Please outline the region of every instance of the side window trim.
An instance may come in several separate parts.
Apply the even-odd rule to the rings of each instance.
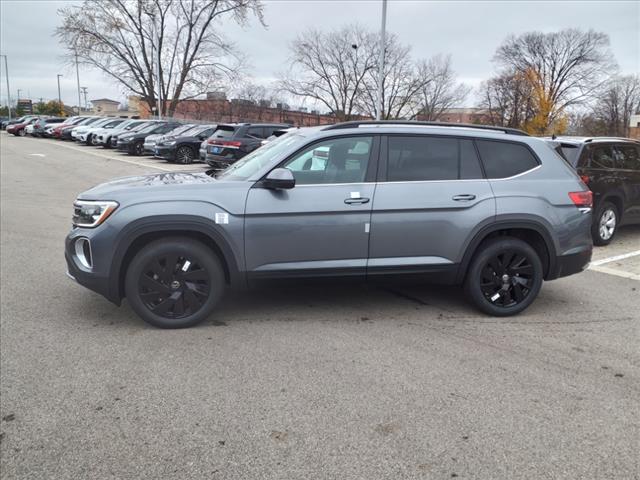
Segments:
[[[372,138],[372,145],[369,154],[369,158],[364,180],[363,182],[356,182],[357,184],[368,183],[375,183],[375,179],[378,164],[380,147],[380,134],[364,133],[351,135],[324,137],[313,142],[306,144],[288,156],[271,169],[259,180],[256,183],[263,181],[270,172],[277,168],[281,168],[287,163],[306,150],[318,144],[331,140],[335,140],[347,138],[352,138],[365,137]],[[321,183],[317,184],[306,184],[298,186],[322,186],[355,184],[353,183],[342,183],[338,184]]]

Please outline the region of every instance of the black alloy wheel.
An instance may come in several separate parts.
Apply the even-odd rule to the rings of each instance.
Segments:
[[[506,316],[516,314],[527,308],[537,296],[541,288],[543,277],[543,270],[542,263],[536,251],[525,241],[510,237],[497,237],[482,244],[471,263],[467,276],[465,288],[476,306],[486,313],[496,316]]]
[[[224,271],[217,256],[210,248],[195,240],[184,237],[167,237],[150,243],[139,251],[128,266],[125,278],[125,294],[132,308],[146,322],[161,328],[181,328],[193,326],[208,317],[221,297],[226,286]]]
[[[210,274],[191,257],[168,253],[164,255],[154,257],[145,267],[140,275],[138,293],[147,308],[155,314],[170,319],[179,319],[196,313],[206,302],[209,296],[211,281]]]
[[[136,156],[142,156],[144,152],[144,146],[142,141],[139,141],[135,143],[133,147],[133,151]]]
[[[182,146],[177,149],[176,154],[176,162],[182,164],[189,164],[193,162],[194,154],[193,150],[187,146]]]

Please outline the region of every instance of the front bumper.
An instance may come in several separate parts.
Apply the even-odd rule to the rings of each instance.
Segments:
[[[156,146],[154,149],[154,156],[170,161],[175,161],[176,150],[175,146]]]

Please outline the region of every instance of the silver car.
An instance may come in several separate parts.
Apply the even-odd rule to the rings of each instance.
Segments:
[[[259,279],[344,276],[368,279],[407,274],[432,282],[464,285],[469,298],[482,312],[497,316],[515,315],[529,306],[537,296],[543,281],[578,273],[588,266],[593,249],[590,235],[592,194],[573,170],[547,142],[514,129],[410,122],[350,122],[331,126],[297,129],[259,148],[222,172],[170,173],[123,178],[94,187],[76,198],[73,227],[66,240],[66,259],[70,277],[119,305],[124,297],[144,320],[157,327],[174,328],[192,326],[210,316],[227,288],[243,288]]]

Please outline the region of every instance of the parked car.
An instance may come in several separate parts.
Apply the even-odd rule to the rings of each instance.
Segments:
[[[95,146],[98,144],[96,137],[99,133],[107,132],[116,128],[123,124],[128,119],[122,118],[113,118],[112,116],[111,120],[100,126],[101,127],[96,126],[89,129],[84,135],[85,139],[84,140],[87,145],[91,145]]]
[[[97,131],[103,128],[113,128],[122,123],[125,119],[112,117],[106,117],[89,125],[81,126],[74,130],[75,140],[80,143],[84,143],[86,145],[93,145],[93,137]]]
[[[147,120],[135,119],[129,119],[112,129],[102,129],[95,134],[94,138],[96,146],[102,146],[107,149],[112,148],[112,138],[117,138],[117,135],[130,131],[147,123]]]
[[[165,139],[169,137],[178,136],[187,131],[195,127],[195,124],[182,124],[173,130],[164,134],[156,134],[150,135],[146,137],[143,145],[145,153],[154,154],[155,147],[157,142]]]
[[[52,130],[52,137],[54,138],[61,139],[63,130],[71,126],[76,125],[88,117],[84,116],[74,116],[76,117],[71,117],[66,120]]]
[[[594,213],[591,231],[594,244],[600,246],[609,244],[613,239],[619,225],[640,223],[640,142],[632,139],[599,137],[557,137],[553,140],[559,144],[563,155],[594,194]]]
[[[215,169],[222,169],[227,167],[262,145],[262,141],[270,137],[276,131],[291,127],[286,124],[260,124],[243,123],[241,124],[219,124],[217,129],[210,139],[208,139],[206,162]]]
[[[99,126],[98,127],[107,121],[107,117],[95,116],[91,116],[90,120],[86,120],[77,125],[71,132],[71,139],[78,142],[78,136],[82,133],[95,126]]]
[[[198,151],[202,142],[207,140],[213,134],[216,129],[217,125],[201,125],[193,128],[174,137],[168,137],[155,144],[154,156],[162,158],[170,162],[185,164],[193,163],[193,161],[199,159],[199,155]]]
[[[37,117],[36,115],[27,115],[11,120],[6,120],[2,121],[2,130],[6,130],[7,127],[11,125],[24,123],[32,118]]]
[[[31,134],[36,137],[45,137],[45,130],[49,127],[53,128],[66,120],[62,117],[50,117],[48,118],[42,118],[37,120],[33,125],[33,130]]]
[[[498,316],[515,315],[529,306],[539,293],[542,282],[580,272],[589,264],[593,248],[590,234],[592,195],[573,169],[543,140],[509,128],[421,122],[375,122],[369,121],[301,129],[270,142],[222,172],[157,174],[123,178],[99,185],[79,195],[74,205],[73,227],[66,239],[65,255],[70,277],[119,305],[125,296],[134,311],[150,324],[167,329],[192,326],[211,315],[227,287],[241,287],[260,279],[343,276],[373,279],[388,275],[409,274],[448,284],[464,284],[468,296],[481,311]],[[329,149],[325,169],[310,170],[311,160],[319,149]]]
[[[60,133],[60,139],[65,140],[73,140],[74,138],[73,132],[77,128],[84,126],[90,125],[100,120],[103,117],[92,116],[86,117],[77,123],[68,126],[62,129]]]
[[[153,123],[142,129],[124,134],[118,136],[117,143],[118,150],[124,151],[131,155],[141,156],[144,152],[144,141],[147,136],[153,134],[164,134],[176,128],[180,124],[176,122],[167,122],[159,121]]]
[[[32,116],[27,118],[27,119],[20,123],[9,124],[6,129],[7,133],[10,133],[16,136],[26,136],[26,127],[37,121],[39,117],[35,116]]]

